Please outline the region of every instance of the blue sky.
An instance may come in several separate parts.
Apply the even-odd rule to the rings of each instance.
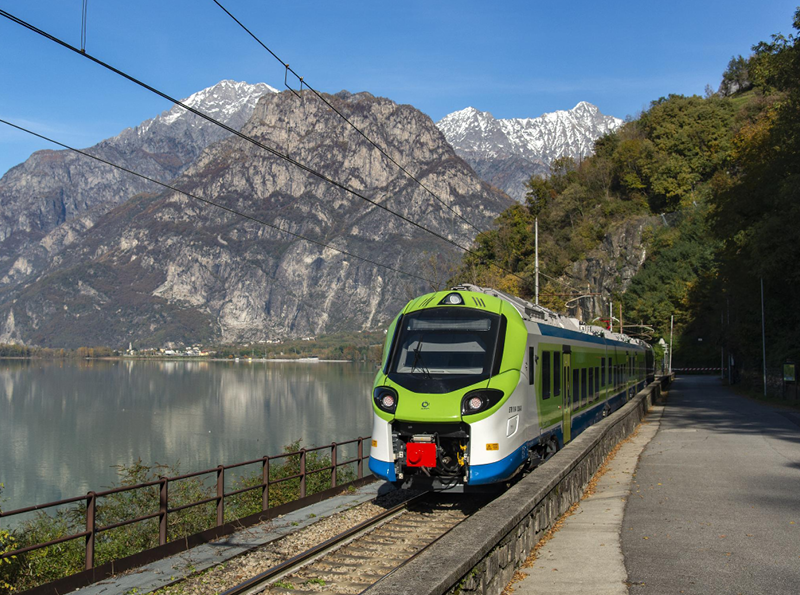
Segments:
[[[435,120],[470,105],[499,117],[533,117],[558,109],[569,109],[583,99],[599,106],[602,112],[620,117],[637,114],[654,99],[670,93],[702,94],[707,83],[716,87],[731,55],[748,54],[752,45],[779,32],[788,35],[798,0],[592,1],[555,2],[487,1],[315,1],[219,0],[319,91],[363,90],[413,105]],[[184,97],[226,78],[283,87],[283,69],[210,0],[88,0],[88,52],[175,96]],[[0,116],[84,148],[169,108],[165,101],[0,17]],[[1,8],[73,44],[80,45],[81,0],[0,0]],[[0,174],[48,144],[0,126]]]

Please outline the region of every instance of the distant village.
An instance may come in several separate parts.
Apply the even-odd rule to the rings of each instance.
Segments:
[[[130,342],[128,348],[122,353],[123,357],[214,357],[220,355],[219,351],[210,349],[198,344],[186,347],[170,347],[134,348]],[[265,339],[252,344],[244,344],[242,348],[250,347],[253,354],[261,355],[261,349],[256,347],[262,345],[279,345],[284,343],[284,339]],[[302,341],[316,341],[316,337],[311,336],[299,338]],[[233,354],[227,354],[227,357],[234,358]]]

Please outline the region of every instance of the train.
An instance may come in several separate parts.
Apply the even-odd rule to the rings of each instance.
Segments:
[[[646,342],[597,326],[589,325],[495,289],[466,284],[448,290],[426,294],[410,301],[388,327],[381,367],[375,378],[372,395],[373,424],[368,468],[375,476],[403,488],[468,491],[511,481],[525,470],[533,469],[593,424],[614,412],[651,381],[654,374],[653,351]]]

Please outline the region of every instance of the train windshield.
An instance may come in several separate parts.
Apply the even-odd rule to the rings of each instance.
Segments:
[[[434,308],[413,313],[403,317],[388,376],[403,387],[416,392],[441,393],[450,392],[489,378],[494,359],[501,324],[499,315],[461,307],[449,308]]]

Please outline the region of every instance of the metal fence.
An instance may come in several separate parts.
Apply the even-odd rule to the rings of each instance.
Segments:
[[[766,392],[768,397],[776,399],[791,400],[800,400],[800,393],[797,383],[785,383],[783,377],[782,368],[767,368],[766,373]],[[760,369],[753,368],[749,369],[742,369],[739,374],[739,378],[742,384],[755,392],[763,393],[764,389],[764,371]]]
[[[355,465],[357,469],[357,479],[363,479],[364,450],[363,445],[366,438],[360,437],[349,441],[270,456],[172,477],[163,477],[153,481],[96,492],[92,491],[86,495],[0,513],[0,518],[9,518],[37,511],[41,511],[78,503],[85,505],[85,530],[48,541],[31,545],[1,554],[0,559],[7,558],[70,541],[83,539],[85,544],[85,570],[92,570],[95,566],[95,546],[97,536],[104,532],[153,519],[158,519],[158,543],[163,546],[168,543],[169,515],[206,504],[214,504],[216,508],[216,528],[225,524],[226,499],[247,493],[260,490],[261,510],[266,512],[270,507],[270,488],[278,484],[296,480],[299,484],[299,500],[306,497],[308,477],[316,474],[329,473],[330,488],[337,488],[337,471],[348,465]],[[106,525],[97,525],[97,507],[102,499],[112,495],[153,488],[157,498],[157,511]],[[208,479],[210,475],[217,489],[214,495],[171,508],[169,499],[170,485],[180,481],[195,478]],[[260,465],[261,481],[253,485],[225,492],[225,472],[251,465]],[[293,456],[299,458],[299,472],[271,480],[270,473],[271,465],[288,463]],[[312,469],[306,469],[308,453],[318,453],[329,454],[330,464]],[[357,452],[356,457],[338,461],[339,448],[356,444]]]

